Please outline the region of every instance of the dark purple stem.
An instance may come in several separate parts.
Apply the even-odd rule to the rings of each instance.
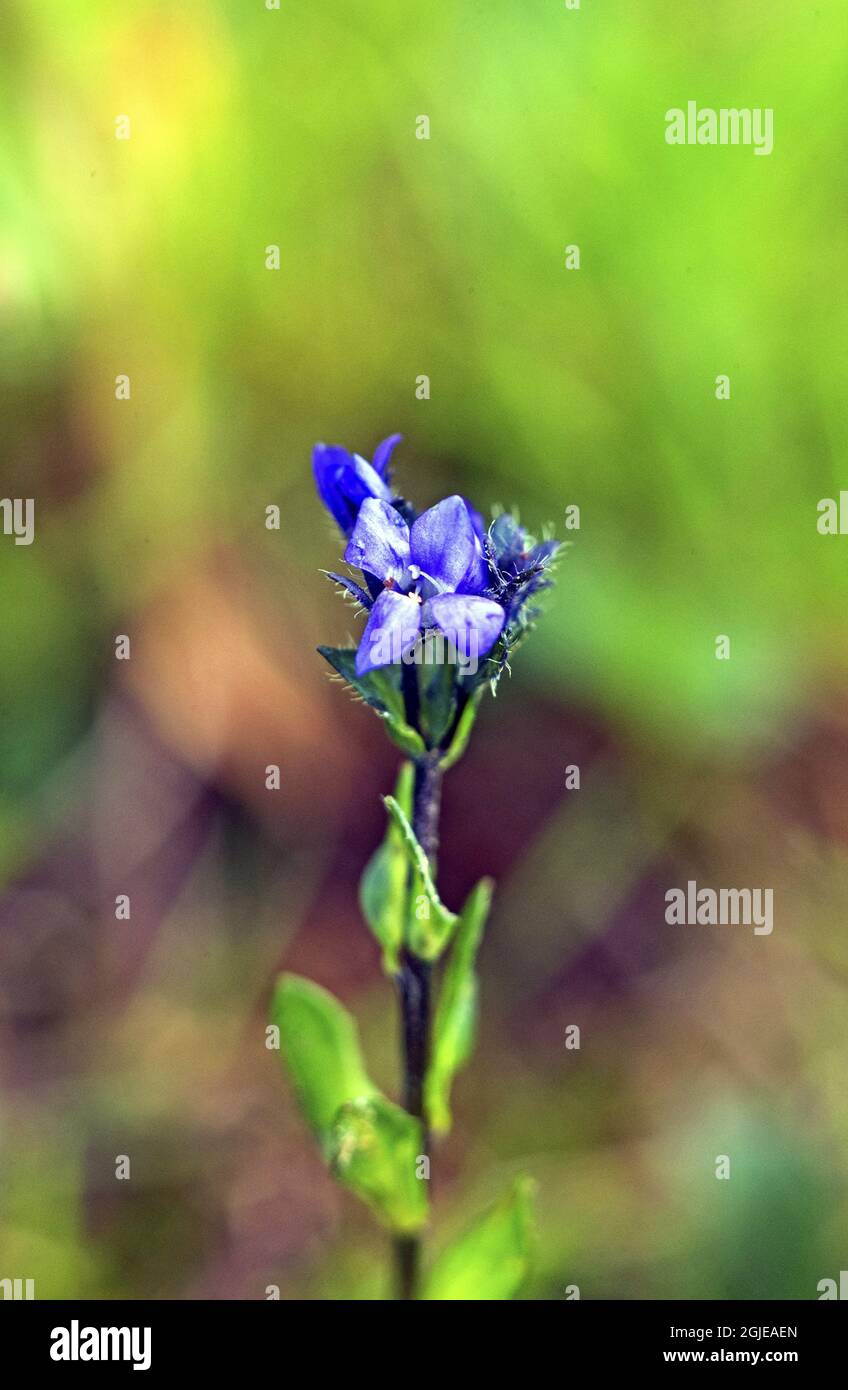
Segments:
[[[401,1008],[402,1045],[404,1065],[403,1105],[412,1115],[424,1121],[424,1088],[430,1049],[431,1011],[431,965],[405,949],[402,956],[398,980]],[[435,874],[442,776],[439,762],[440,754],[436,753],[416,763],[412,824],[416,837],[430,860]],[[397,1273],[398,1298],[405,1301],[417,1300],[419,1290],[421,1242],[418,1235],[398,1237],[395,1242]],[[423,1156],[429,1156],[429,1135],[424,1128]]]

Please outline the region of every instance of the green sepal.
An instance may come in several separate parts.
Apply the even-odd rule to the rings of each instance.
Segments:
[[[381,668],[361,676],[356,673],[356,649],[319,646],[317,650],[341,677],[358,693],[365,702],[382,714],[403,720],[404,716],[403,696],[401,691],[399,671],[392,667]]]
[[[399,952],[403,947],[408,897],[409,860],[400,830],[395,820],[389,817],[384,839],[369,861],[360,881],[359,900],[363,915],[382,948],[383,969],[391,976],[399,970]],[[414,766],[406,761],[400,768],[394,794],[396,802],[408,818],[411,814],[414,779]]]
[[[272,1001],[271,1020],[279,1028],[282,1055],[287,1063],[304,1117],[321,1144],[325,1158],[328,1154],[332,1124],[341,1107],[356,1099],[372,1097],[377,1092],[366,1071],[355,1020],[335,997],[312,981],[293,974],[285,974],[279,978]]]
[[[426,1221],[428,1208],[427,1179],[417,1175],[419,1161],[425,1154],[422,1122],[380,1095],[367,1099],[354,1100],[343,1106],[336,1117],[332,1131],[330,1157],[331,1169],[337,1180],[367,1203],[381,1221],[396,1233],[409,1234],[420,1230]]]
[[[427,655],[435,650],[428,636],[423,643],[424,659],[416,668],[420,701],[420,721],[427,745],[431,749],[438,747],[452,724],[456,704],[456,664],[450,662],[435,660],[427,660]]]
[[[372,671],[363,676],[357,675],[355,667],[356,649],[320,646],[316,649],[343,679],[385,722],[387,732],[397,746],[411,757],[420,757],[427,752],[422,736],[406,722],[404,698],[401,686],[401,667],[396,664]]]
[[[529,1274],[534,1244],[533,1211],[535,1183],[527,1177],[518,1177],[505,1195],[439,1256],[426,1281],[422,1297],[427,1300],[460,1301],[508,1301],[517,1295]]]
[[[424,756],[427,750],[421,735],[402,719],[394,718],[388,714],[383,715],[388,735],[399,748],[410,757],[417,758]]]
[[[481,691],[477,692],[469,697],[463,709],[459,719],[450,744],[440,762],[440,767],[443,772],[449,770],[461,757],[466,750],[475,721],[480,701]]]
[[[475,1038],[478,988],[475,966],[476,955],[490,910],[493,887],[492,879],[482,879],[471,891],[460,915],[440,989],[433,1027],[432,1051],[425,1084],[426,1112],[433,1132],[443,1136],[451,1127],[450,1094],[453,1077],[470,1057]]]
[[[432,961],[437,959],[449,941],[458,920],[457,915],[445,907],[438,895],[428,859],[415,834],[408,818],[394,797],[389,796],[382,798],[389,814],[399,829],[403,844],[413,869],[412,903],[419,894],[425,897],[427,904],[427,914],[420,920],[410,902],[407,945],[421,959]]]

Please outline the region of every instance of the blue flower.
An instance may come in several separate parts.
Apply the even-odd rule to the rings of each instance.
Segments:
[[[396,433],[383,440],[374,451],[373,460],[369,463],[359,455],[351,453],[342,446],[318,444],[313,448],[313,471],[319,496],[346,537],[354,527],[361,504],[370,497],[388,503],[393,499],[389,485],[390,474],[389,467],[392,452],[402,436]]]
[[[383,585],[373,604],[356,656],[357,675],[402,660],[414,647],[422,630],[438,629],[466,661],[487,653],[498,639],[506,619],[504,607],[490,594],[492,575],[466,502],[458,496],[449,497],[416,518],[410,526],[385,498],[368,497],[362,502],[343,558]]]

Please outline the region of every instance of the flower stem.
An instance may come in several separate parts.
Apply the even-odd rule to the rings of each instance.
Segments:
[[[405,949],[398,978],[401,1010],[401,1029],[403,1060],[403,1105],[410,1113],[424,1122],[423,1156],[429,1157],[429,1137],[424,1110],[424,1087],[430,1050],[431,1000],[431,965]],[[412,823],[415,834],[430,862],[435,875],[442,776],[439,764],[441,754],[437,752],[422,759],[416,764]],[[405,1302],[419,1298],[421,1238],[415,1235],[398,1237],[394,1243],[397,1277],[397,1297]]]

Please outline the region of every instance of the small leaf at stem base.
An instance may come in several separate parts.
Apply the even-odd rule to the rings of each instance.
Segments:
[[[363,915],[382,948],[384,971],[390,975],[396,974],[399,968],[399,953],[403,944],[407,910],[409,862],[400,829],[390,816],[383,842],[370,859],[360,881],[359,900]],[[407,761],[401,767],[395,789],[395,800],[409,818],[411,813],[414,773],[413,765]]]
[[[421,917],[417,912],[410,914],[408,946],[422,960],[435,961],[447,945],[458,919],[456,915],[445,907],[438,894],[427,857],[413,830],[408,818],[394,797],[388,796],[383,798],[388,813],[397,826],[414,873],[413,896],[420,890],[426,900],[427,912]]]
[[[518,1177],[507,1193],[439,1256],[426,1281],[423,1296],[425,1300],[470,1301],[511,1300],[519,1292],[529,1273],[533,1244],[533,1202],[535,1183],[527,1177]]]

